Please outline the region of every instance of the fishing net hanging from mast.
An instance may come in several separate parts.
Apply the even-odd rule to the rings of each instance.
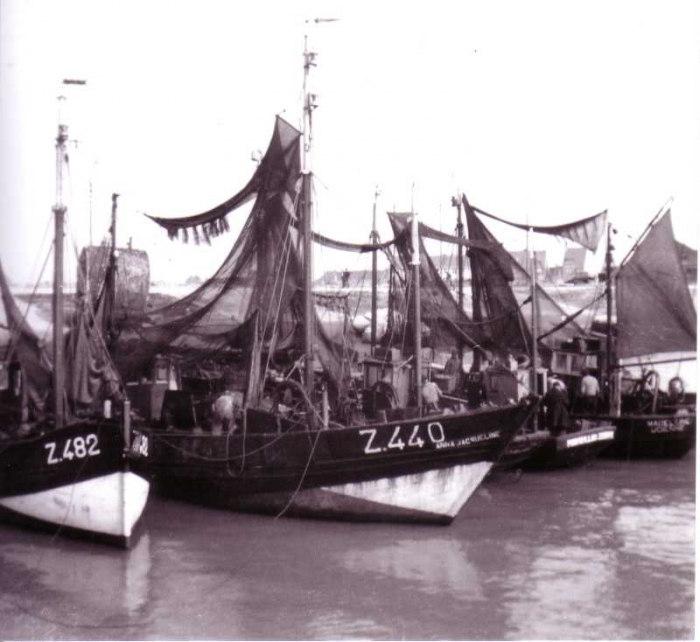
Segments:
[[[475,323],[460,307],[442,278],[424,246],[423,236],[436,237],[436,231],[419,224],[419,235],[421,247],[420,256],[420,287],[421,321],[430,329],[430,341],[433,347],[452,348],[461,343],[469,347],[479,347],[492,350],[495,346],[485,326]],[[393,213],[387,213],[395,236],[396,245],[404,272],[409,275],[412,255],[410,234],[405,234],[410,225],[411,213]],[[458,242],[463,241],[441,233],[439,239],[448,242]],[[481,244],[477,242],[474,246],[482,249],[491,248],[491,243]],[[406,295],[408,311],[412,309],[410,290]],[[410,337],[413,331],[409,328],[406,334]]]
[[[8,364],[16,361],[22,366],[25,383],[28,393],[28,400],[33,411],[38,413],[44,409],[47,393],[51,387],[51,376],[52,366],[39,338],[23,317],[11,292],[0,262],[0,358]]]
[[[301,184],[300,151],[301,133],[282,118],[277,117],[273,134],[266,152],[248,184],[234,196],[218,206],[198,215],[174,219],[150,216],[152,220],[165,229],[171,238],[206,240],[228,229],[225,216],[254,198],[253,206],[231,250],[215,274],[189,295],[171,304],[129,321],[121,330],[117,355],[119,369],[130,377],[139,376],[158,354],[177,355],[185,367],[194,366],[206,359],[226,358],[249,352],[251,345],[251,320],[255,317],[262,349],[271,352],[286,350],[297,353],[302,349],[302,268],[298,232],[296,228],[298,197]],[[335,378],[343,377],[337,349],[330,343],[320,324],[316,323],[316,354],[324,369]]]
[[[560,347],[562,343],[586,334],[584,330],[575,320],[574,315],[569,315],[552,298],[541,285],[537,284],[536,289],[539,331],[538,336],[538,346],[546,352]],[[501,332],[502,340],[506,345],[516,345],[524,339],[526,352],[531,352],[530,344],[532,311],[531,287],[520,292],[508,284],[509,295],[506,291],[506,287],[499,281],[495,272],[486,267],[483,271],[482,285],[493,299],[502,301],[506,309],[513,306],[513,299],[519,307],[519,330],[503,328]],[[602,213],[567,225],[549,227],[531,226],[534,231],[563,236],[586,246],[596,248],[607,218],[607,211]],[[463,197],[470,238],[495,240],[494,236],[478,218],[476,212],[505,223],[509,222],[484,212],[468,203],[467,199]],[[503,250],[518,281],[531,285],[531,276],[512,255]],[[479,255],[474,255],[471,261],[479,263],[483,258]],[[511,224],[522,229],[529,229],[523,225]],[[522,338],[516,338],[519,332]]]

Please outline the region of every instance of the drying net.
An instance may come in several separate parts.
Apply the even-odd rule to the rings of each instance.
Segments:
[[[523,349],[529,354],[531,350],[531,327],[532,313],[531,276],[512,255],[502,250],[509,261],[517,280],[528,283],[527,289],[519,290],[504,281],[488,263],[489,257],[482,254],[473,254],[471,258],[472,271],[479,275],[481,287],[489,318],[501,320],[493,326],[494,338],[501,344],[513,350]],[[560,347],[562,343],[586,334],[582,327],[574,319],[574,315],[567,314],[538,283],[536,289],[536,298],[538,325],[538,344],[541,356],[547,359],[552,350]],[[463,197],[470,238],[495,241],[495,237],[478,218],[465,197]]]
[[[471,348],[476,347],[491,349],[495,347],[484,326],[475,323],[460,307],[439,273],[433,261],[425,249],[423,237],[430,229],[419,225],[420,249],[420,295],[421,321],[428,327],[431,346],[437,348],[453,348],[460,343]],[[410,234],[405,233],[410,227],[411,213],[388,213],[395,236],[397,250],[406,275],[405,286],[406,310],[413,310],[412,289],[410,282],[412,250]],[[410,313],[407,319],[407,330],[405,336],[412,336],[412,323]],[[455,238],[448,235],[442,235],[441,240],[450,241]]]
[[[254,198],[254,204],[230,252],[215,274],[189,295],[171,304],[128,321],[121,329],[115,358],[120,371],[132,379],[144,374],[156,355],[177,355],[184,370],[195,368],[205,360],[247,359],[251,351],[251,320],[255,317],[260,349],[270,355],[287,355],[292,360],[299,356],[303,343],[303,304],[300,236],[296,228],[302,181],[300,162],[301,133],[278,116],[268,148],[252,178],[242,190],[222,204],[204,213],[177,219],[151,218],[166,229],[171,238],[205,240],[228,229],[225,216],[244,203]],[[325,371],[335,383],[343,378],[342,363],[338,351],[315,320],[315,355]]]
[[[37,413],[43,410],[47,393],[50,389],[51,381],[51,365],[38,337],[23,317],[11,293],[1,263],[0,266],[0,357],[8,368],[14,362],[21,364],[31,412]],[[14,382],[8,381],[9,386]]]

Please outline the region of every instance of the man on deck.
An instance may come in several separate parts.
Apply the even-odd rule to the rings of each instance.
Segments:
[[[452,350],[451,356],[444,366],[444,373],[450,377],[448,390],[453,391],[457,389],[461,386],[462,364],[457,350]]]
[[[598,410],[600,395],[600,388],[598,380],[591,374],[589,370],[584,368],[582,371],[582,378],[580,384],[580,394],[582,406],[584,412],[597,412]]]
[[[435,382],[431,381],[424,377],[423,380],[423,384],[421,389],[421,393],[423,404],[428,410],[439,410],[439,400],[442,394],[439,388]]]

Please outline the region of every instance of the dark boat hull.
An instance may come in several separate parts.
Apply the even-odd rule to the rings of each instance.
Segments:
[[[257,410],[248,410],[244,428],[231,435],[213,435],[150,431],[152,454],[148,463],[157,489],[172,496],[202,504],[244,511],[314,517],[370,521],[395,521],[450,523],[503,452],[519,428],[535,410],[536,401],[523,405],[465,413],[427,416],[359,426],[309,430],[303,425]]]
[[[146,476],[133,470],[133,461],[147,454],[147,438],[135,433],[130,452],[125,453],[123,436],[117,423],[102,421],[82,421],[57,430],[53,430],[37,436],[0,443],[0,513],[5,521],[38,527],[51,532],[94,539],[129,548],[148,497],[149,483]]]
[[[604,451],[603,455],[618,458],[679,458],[684,456],[694,447],[696,439],[696,419],[695,414],[682,414],[626,415],[610,418],[616,426],[616,436],[614,442]]]
[[[616,433],[615,426],[610,422],[587,422],[578,430],[554,436],[550,434],[528,460],[522,464],[523,468],[538,470],[552,469],[570,467],[583,464],[595,458],[608,447],[612,444]]]

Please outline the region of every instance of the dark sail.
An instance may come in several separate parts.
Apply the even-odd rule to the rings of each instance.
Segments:
[[[674,239],[670,211],[668,209],[663,216],[651,229],[630,257],[619,269],[616,280],[616,300],[618,336],[617,355],[620,359],[658,353],[695,351],[697,342],[696,327],[697,320],[696,313]]]

